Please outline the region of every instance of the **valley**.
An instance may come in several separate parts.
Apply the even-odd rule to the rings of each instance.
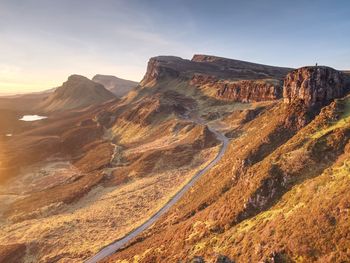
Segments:
[[[345,190],[348,184],[348,96],[349,88],[347,75],[328,67],[305,67],[298,69],[276,67],[206,55],[194,55],[191,60],[168,56],[150,58],[145,76],[137,86],[128,82],[129,87],[124,96],[118,97],[101,84],[79,75],[72,75],[58,88],[42,95],[30,95],[38,100],[31,110],[0,100],[1,127],[0,146],[0,200],[0,262],[234,262],[273,262],[282,258],[287,262],[294,262],[301,258],[306,262],[312,262],[316,257],[327,260],[345,258],[348,213]],[[329,237],[318,230],[308,235],[308,244],[301,245],[303,229],[297,225],[306,225],[311,228],[315,221],[336,236]],[[322,191],[336,193],[334,201],[321,199]],[[343,240],[335,251],[325,244],[334,239]],[[108,83],[116,79],[109,76],[98,75],[99,82]],[[25,115],[36,115],[28,121],[19,121]],[[306,218],[308,206],[313,209]],[[27,101],[27,96],[14,99]],[[312,252],[309,244],[318,250]],[[313,244],[312,237],[320,241]],[[324,209],[333,212],[325,214]]]

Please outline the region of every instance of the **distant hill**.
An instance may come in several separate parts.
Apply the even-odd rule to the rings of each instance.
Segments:
[[[92,105],[97,105],[107,101],[112,100],[116,98],[114,94],[106,89],[100,84],[90,80],[84,76],[76,75],[71,75],[68,79],[62,86],[57,88],[53,93],[42,102],[39,106],[40,109],[48,112],[74,109],[86,107]]]
[[[1,96],[0,99],[0,109],[5,109],[17,111],[25,111],[28,113],[32,112],[33,109],[37,107],[37,106],[40,102],[48,97],[50,93],[31,93],[29,94],[23,94],[7,96]]]
[[[137,82],[132,81],[119,78],[114,76],[108,75],[104,75],[96,74],[92,79],[93,81],[103,85],[104,87],[113,93],[118,97],[122,97],[128,93],[131,89],[135,88],[138,84]]]

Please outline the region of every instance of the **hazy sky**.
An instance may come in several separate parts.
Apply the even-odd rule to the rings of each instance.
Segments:
[[[153,56],[162,55],[174,55],[190,59],[194,53],[203,53],[274,65],[297,67],[317,62],[340,69],[350,69],[350,1],[276,0],[215,1],[195,0],[98,0],[0,0],[0,92],[25,92],[59,86],[70,75],[74,73],[92,77],[95,73],[110,74],[133,80],[140,80],[145,72],[148,59]]]

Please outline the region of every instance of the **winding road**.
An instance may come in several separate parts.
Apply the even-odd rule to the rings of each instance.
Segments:
[[[204,168],[196,173],[186,185],[180,190],[157,212],[150,218],[141,225],[133,230],[117,241],[107,246],[100,251],[95,255],[86,261],[84,263],[95,263],[109,256],[125,246],[129,242],[141,233],[152,225],[164,214],[194,185],[203,174],[204,174],[219,162],[223,156],[227,148],[229,141],[227,137],[223,134],[213,128],[207,126],[210,131],[216,135],[217,139],[221,141],[222,143],[220,150],[217,156]]]

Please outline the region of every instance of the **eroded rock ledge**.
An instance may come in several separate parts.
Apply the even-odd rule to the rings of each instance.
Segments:
[[[208,88],[215,90],[215,97],[222,99],[225,99],[238,102],[252,102],[267,101],[274,100],[282,98],[282,81],[268,79],[270,80],[259,79],[261,80],[237,80],[239,81],[222,80],[218,79],[214,76],[199,74],[195,74],[189,83],[197,87],[201,87],[205,86]]]
[[[168,56],[162,56],[151,58],[149,61],[146,74],[141,82],[141,87],[152,87],[164,80],[176,79],[179,81],[185,82],[200,89],[208,89],[205,94],[211,96],[218,98],[241,102],[250,102],[272,100],[282,98],[282,89],[283,79],[291,69],[271,66],[213,56],[203,55],[195,55],[191,60],[183,59],[178,57]]]
[[[310,108],[318,107],[318,108],[326,105],[334,99],[344,96],[346,89],[344,81],[344,74],[341,72],[329,67],[321,66],[315,67],[303,67],[290,72],[287,76],[284,81],[283,94],[284,102],[289,104],[296,101],[300,101]]]

